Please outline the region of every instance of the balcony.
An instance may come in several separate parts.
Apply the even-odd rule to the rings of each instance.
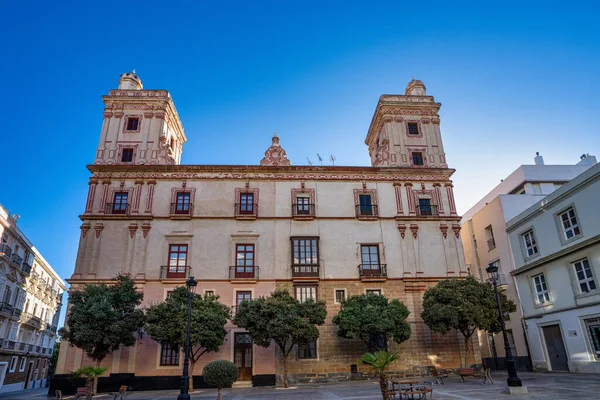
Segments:
[[[1,243],[0,246],[0,256],[4,256],[6,259],[10,260],[10,258],[12,254],[12,249],[5,243]]]
[[[35,272],[32,272],[30,275],[30,282],[36,283],[37,282],[39,278],[39,274]]]
[[[360,279],[364,281],[381,281],[387,279],[387,264],[361,264],[358,266]]]
[[[319,265],[292,265],[292,278],[298,278],[302,279],[307,278],[319,278]]]
[[[160,279],[185,279],[190,276],[191,268],[190,266],[160,266]]]
[[[493,237],[487,240],[488,248],[488,252],[497,247],[496,246],[495,240]]]
[[[35,349],[35,353],[39,353],[38,354],[40,353],[42,348],[40,347],[42,346],[36,346]]]
[[[41,329],[41,319],[38,317],[30,313],[21,313],[21,321],[26,324],[31,326],[37,329]]]
[[[23,310],[16,307],[14,307],[12,311],[12,315],[17,317],[21,317],[19,316],[21,315]]]
[[[31,272],[32,268],[32,266],[26,262],[23,262],[20,270],[25,276],[29,276]]]
[[[373,219],[377,219],[379,215],[378,214],[378,206],[376,205],[357,205],[355,208],[356,214],[356,218],[361,219],[368,220]]]
[[[0,312],[3,312],[7,314],[12,315],[14,308],[14,306],[6,302],[2,302],[1,304],[0,302]]]
[[[229,266],[229,279],[232,280],[253,281],[258,280],[259,276],[259,266]]]
[[[190,219],[193,214],[193,203],[171,203],[170,208],[170,217],[173,219]]]
[[[105,214],[108,215],[129,215],[130,213],[130,204],[128,203],[107,203],[105,209]]]
[[[13,340],[4,340],[3,343],[3,349],[8,350],[15,350],[17,346],[17,342]]]
[[[258,210],[258,204],[255,203],[251,204],[243,203],[236,203],[234,211],[235,217],[237,219],[242,219],[252,220],[257,218]]]
[[[316,209],[314,204],[300,203],[293,203],[292,206],[292,218],[299,220],[310,220],[315,218],[316,213],[315,211]]]
[[[33,352],[35,346],[33,344],[29,344],[27,347],[27,351],[29,352]]]
[[[18,342],[16,346],[16,349],[20,351],[25,351],[26,345],[26,343],[22,342]]]
[[[12,254],[11,259],[11,263],[15,264],[19,270],[21,267],[21,265],[23,261],[23,258],[16,254]]]
[[[416,216],[421,217],[437,217],[439,216],[438,207],[437,205],[418,205],[416,208]]]

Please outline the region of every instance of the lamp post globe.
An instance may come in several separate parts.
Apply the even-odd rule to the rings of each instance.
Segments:
[[[497,265],[489,264],[486,270],[493,285],[495,300],[497,306],[499,318],[503,335],[505,351],[506,365],[508,374],[507,383],[509,387],[521,387],[522,383],[517,374],[516,366],[509,343],[505,325],[504,315],[502,311],[502,307],[498,289],[499,272]]]
[[[197,283],[194,277],[190,276],[186,281],[189,296],[188,301],[187,328],[186,326],[186,339],[184,349],[184,362],[182,375],[180,379],[180,393],[177,398],[177,400],[191,400],[189,393],[189,382],[190,378],[189,373],[189,357],[190,339],[191,319],[192,303]]]

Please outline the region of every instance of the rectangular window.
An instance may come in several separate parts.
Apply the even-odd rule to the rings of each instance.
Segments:
[[[412,152],[412,157],[413,165],[417,166],[421,166],[424,165],[423,156],[422,152]]]
[[[187,214],[190,212],[191,194],[192,193],[186,192],[177,193],[175,208],[175,213],[178,214]]]
[[[137,117],[128,117],[127,121],[127,125],[126,130],[129,131],[136,131],[138,130],[139,122],[139,118]]]
[[[376,270],[380,269],[379,257],[378,246],[376,245],[361,245],[361,262],[363,270]]]
[[[174,346],[166,343],[161,343],[161,347],[160,366],[179,366],[179,356],[180,354],[178,346]]]
[[[19,366],[19,372],[24,372],[26,364],[27,359],[26,357],[22,357]]]
[[[426,216],[430,216],[434,213],[432,213],[432,208],[430,199],[419,199],[419,206],[418,204],[419,210],[419,215]]]
[[[182,244],[170,244],[169,247],[169,261],[168,268],[167,277],[172,278],[186,278],[186,270],[188,265],[187,261],[188,245]]]
[[[407,123],[408,129],[408,134],[411,135],[419,135],[418,123],[414,122],[409,122]]]
[[[241,193],[240,196],[240,205],[239,210],[240,214],[253,214],[254,212],[254,194],[252,193]]]
[[[311,341],[304,345],[298,345],[298,358],[301,359],[313,359],[317,358],[316,345],[316,341]]]
[[[121,162],[132,162],[133,158],[133,152],[134,152],[133,148],[124,148],[122,151],[122,157]]]
[[[509,347],[510,347],[512,354],[513,357],[517,356],[516,350],[516,346],[514,340],[512,329],[506,329],[507,339],[509,343]]]
[[[10,372],[15,372],[17,365],[18,360],[18,356],[13,356],[11,360],[9,371]]]
[[[590,341],[592,349],[597,360],[600,360],[600,318],[594,318],[590,319],[583,320],[586,326]]]
[[[381,289],[368,289],[364,292],[367,294],[372,294],[381,295]]]
[[[255,257],[255,251],[254,244],[236,244],[236,251],[235,278],[250,278],[254,277]]]
[[[488,333],[488,343],[491,353],[494,358],[497,358],[497,353],[495,343],[494,334],[492,333]]]
[[[113,214],[124,214],[127,212],[127,208],[128,194],[127,192],[115,192],[114,197],[112,209]]]
[[[215,294],[213,290],[205,290],[204,295],[207,296],[215,296]]]
[[[372,198],[370,194],[359,194],[359,207],[360,215],[364,216],[375,215],[373,203],[372,205]]]
[[[490,251],[496,247],[494,235],[493,230],[491,225],[485,228],[485,232],[487,240],[488,246],[488,251]]]
[[[536,294],[536,302],[539,304],[543,304],[550,301],[549,294],[545,278],[543,274],[538,275],[533,277]]]
[[[317,287],[315,286],[296,286],[295,289],[295,298],[301,302],[303,302],[309,299],[317,300]]]
[[[309,201],[310,201],[310,197],[301,195],[300,195],[296,197],[296,214],[299,215],[310,215],[311,213]]]
[[[346,290],[344,289],[336,289],[335,292],[335,303],[338,304],[345,300],[346,296]]]
[[[236,306],[239,306],[242,302],[251,300],[251,291],[237,291],[236,294]]]
[[[11,300],[12,302],[12,291],[11,287],[7,286],[6,286],[4,294],[4,303],[6,303],[10,305],[12,305]],[[35,313],[35,307],[34,309],[34,315]],[[37,308],[37,305],[36,306]]]
[[[292,238],[293,253],[292,256],[292,265],[318,265],[319,254],[318,253],[318,238]]]
[[[573,265],[578,283],[579,289],[581,293],[585,293],[593,291],[597,288],[591,269],[588,259],[587,258],[574,262]]]
[[[522,235],[524,246],[528,257],[538,254],[538,249],[536,239],[534,235],[533,230],[528,231]]]
[[[577,236],[581,233],[574,211],[572,207],[567,210],[559,215],[560,222],[563,230],[564,239],[567,240],[571,239]]]

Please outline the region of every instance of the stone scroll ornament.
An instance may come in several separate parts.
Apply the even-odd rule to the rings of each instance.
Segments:
[[[287,166],[291,165],[287,157],[285,150],[281,147],[279,143],[279,139],[276,132],[272,139],[272,144],[269,148],[265,153],[265,157],[260,161],[260,166]]]

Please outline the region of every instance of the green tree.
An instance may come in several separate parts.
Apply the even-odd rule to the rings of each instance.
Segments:
[[[242,302],[239,306],[233,322],[238,326],[247,330],[253,343],[267,348],[273,340],[282,354],[284,371],[284,388],[289,387],[288,378],[287,357],[296,345],[305,345],[318,339],[319,333],[317,326],[324,324],[327,313],[324,301],[315,301],[311,299],[301,302],[292,297],[287,290],[277,290],[268,297],[262,297],[249,301]]]
[[[423,298],[423,311],[421,315],[423,321],[434,331],[444,335],[452,329],[460,331],[464,337],[465,349],[464,365],[466,366],[471,349],[471,338],[474,332],[478,329],[496,333],[501,330],[494,292],[491,284],[478,282],[473,276],[469,276],[465,279],[454,279],[442,280],[435,286],[426,291]],[[505,320],[509,320],[509,314],[516,311],[515,303],[511,300],[501,291],[500,298]]]
[[[86,379],[86,400],[91,400],[94,392],[94,387],[98,377],[102,375],[109,367],[103,367],[85,366],[71,373],[74,378],[80,378],[82,377]]]
[[[387,344],[390,339],[399,344],[408,339],[411,334],[411,329],[406,320],[410,313],[405,305],[397,299],[388,300],[385,296],[371,293],[360,295],[352,296],[343,301],[339,312],[333,319],[333,323],[339,326],[338,336],[350,339],[356,338],[363,340],[371,352],[375,350],[387,350]]]
[[[207,384],[218,388],[218,400],[222,400],[221,388],[231,386],[236,380],[239,373],[235,364],[227,360],[217,360],[207,364],[203,369],[203,376]]]
[[[53,351],[50,360],[48,370],[48,377],[50,377],[54,376],[58,360],[60,345],[61,342],[57,340],[54,344],[53,349]]]
[[[230,311],[228,307],[218,301],[218,296],[193,294],[189,353],[191,368],[192,377],[196,363],[202,355],[208,352],[217,352],[224,341],[226,334],[225,326],[230,315]],[[189,297],[190,295],[186,287],[177,287],[164,302],[151,305],[146,311],[146,331],[154,340],[183,348],[185,347],[187,321]],[[193,379],[189,379],[190,389],[193,390]]]
[[[66,327],[61,330],[61,335],[71,345],[82,349],[88,357],[95,361],[98,368],[105,357],[122,346],[135,346],[136,339],[135,334],[139,328],[143,326],[144,318],[143,311],[137,308],[143,300],[143,293],[136,290],[133,280],[127,275],[118,274],[110,284],[103,283],[94,285],[86,284],[82,290],[70,290],[69,308],[66,319]],[[98,382],[95,378],[95,387]]]
[[[382,393],[383,400],[388,400],[392,398],[392,395],[388,387],[388,380],[385,372],[390,364],[399,358],[398,353],[389,353],[386,351],[378,351],[374,353],[366,353],[358,360],[362,364],[369,365],[378,373],[380,381],[380,389]]]

